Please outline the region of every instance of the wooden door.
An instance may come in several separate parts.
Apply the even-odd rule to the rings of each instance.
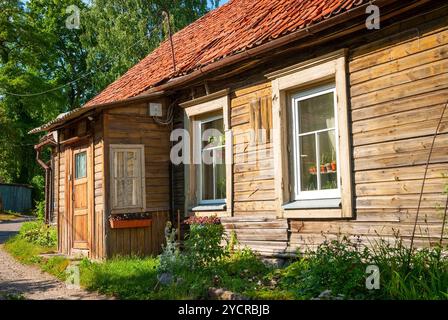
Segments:
[[[72,249],[89,249],[89,232],[90,228],[89,223],[89,210],[90,212],[89,203],[89,176],[90,172],[89,167],[89,153],[87,147],[78,147],[73,148],[72,157],[72,171],[71,176],[72,186],[71,190],[72,194],[71,204],[72,218]]]

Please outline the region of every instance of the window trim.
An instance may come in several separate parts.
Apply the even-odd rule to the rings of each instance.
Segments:
[[[201,163],[199,164],[198,175],[198,184],[197,182],[198,190],[198,206],[205,205],[214,205],[214,204],[218,205],[226,203],[226,198],[222,199],[204,200],[202,199],[203,189],[202,190],[203,185],[202,180],[203,176],[203,172],[202,153],[203,150],[202,145],[203,139],[202,124],[214,121],[214,120],[223,119],[224,121],[224,115],[220,114],[221,115],[214,115],[198,120],[194,123],[197,125],[196,131],[199,134],[195,136],[195,140],[192,146],[197,148],[196,152],[200,155]],[[222,148],[227,152],[225,144],[221,147],[214,147],[206,150]],[[213,170],[213,179],[214,177],[215,172]],[[226,181],[227,179],[227,172],[226,174]]]
[[[84,179],[87,178],[87,164],[88,166],[87,159],[87,151],[82,151],[74,154],[74,180]],[[78,176],[77,165],[78,156],[80,155],[83,154],[84,156],[85,165],[84,172],[82,176]]]
[[[144,212],[146,209],[146,194],[145,161],[145,146],[142,144],[112,144],[109,146],[110,156],[109,168],[110,190],[110,208],[111,214],[115,214],[139,212]],[[115,198],[115,191],[113,174],[114,170],[114,153],[118,151],[128,151],[126,150],[138,151],[140,153],[141,189],[141,205],[121,207],[114,207]]]
[[[277,203],[277,211],[280,218],[304,218],[308,219],[337,218],[354,218],[352,162],[351,142],[349,130],[348,85],[346,66],[347,49],[343,49],[266,75],[266,77],[271,80],[273,101],[272,105],[273,125],[274,130],[273,137],[274,163],[275,188]],[[335,83],[338,117],[339,139],[339,159],[344,159],[343,163],[339,161],[338,167],[340,171],[341,181],[341,208],[330,207],[317,209],[313,208],[295,209],[293,205],[289,205],[290,209],[285,209],[292,201],[291,197],[289,145],[290,137],[288,117],[288,109],[290,93],[331,82]]]
[[[189,101],[180,104],[181,107],[185,109],[185,127],[189,130],[190,138],[190,159],[189,170],[185,170],[185,210],[192,210],[195,214],[200,215],[215,214],[219,213],[219,216],[232,216],[233,210],[233,195],[232,191],[233,185],[233,164],[233,152],[227,152],[233,148],[233,140],[230,122],[230,111],[229,90],[225,89],[220,91]],[[213,200],[210,203],[206,200],[201,203],[199,201],[197,182],[198,177],[197,172],[198,166],[194,161],[197,156],[195,145],[196,137],[198,134],[198,129],[194,122],[210,113],[217,112],[221,111],[224,124],[225,139],[226,182],[226,200],[219,202]],[[199,211],[197,210],[206,209],[209,207],[210,211]]]
[[[291,121],[290,121],[292,136],[292,148],[291,153],[296,161],[291,160],[291,164],[293,175],[293,189],[291,197],[293,201],[300,201],[317,199],[318,200],[332,199],[341,197],[340,169],[336,171],[337,175],[337,188],[329,190],[301,191],[301,180],[300,167],[301,161],[300,154],[300,135],[308,135],[312,133],[322,132],[335,131],[336,145],[336,162],[339,163],[339,137],[339,129],[337,103],[336,88],[334,84],[328,84],[316,86],[311,89],[303,90],[294,93],[290,98]],[[306,134],[300,134],[300,117],[296,103],[304,100],[323,95],[329,93],[333,93],[334,102],[333,109],[334,109],[335,125],[333,129],[320,130],[307,132]],[[316,159],[318,159],[318,150],[316,150]],[[315,168],[319,171],[319,166]]]

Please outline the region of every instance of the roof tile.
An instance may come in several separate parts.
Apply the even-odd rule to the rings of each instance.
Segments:
[[[170,41],[165,41],[157,48],[85,105],[89,106],[118,101],[136,96],[148,89],[174,77],[187,74],[201,67],[226,57],[256,46],[285,35],[361,4],[364,0],[231,0],[226,4],[210,12],[196,21],[173,35],[173,39],[177,71],[173,71]]]

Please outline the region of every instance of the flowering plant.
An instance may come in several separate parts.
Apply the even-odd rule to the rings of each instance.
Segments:
[[[115,221],[134,220],[143,219],[147,219],[151,218],[151,213],[127,213],[123,214],[115,214],[110,216],[110,220]]]
[[[217,225],[221,224],[220,218],[219,218],[216,216],[208,216],[202,217],[192,216],[187,219],[186,219],[184,223],[190,225]]]
[[[215,216],[211,216],[209,217],[190,217],[184,222],[190,226],[189,233],[185,242],[185,249],[188,254],[191,265],[194,269],[211,265],[225,255],[224,249],[221,245],[224,233],[224,229],[219,218]]]

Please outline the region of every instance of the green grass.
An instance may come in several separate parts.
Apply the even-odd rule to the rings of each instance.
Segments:
[[[19,236],[15,236],[7,241],[4,246],[6,251],[8,252],[21,263],[29,265],[34,265],[39,266],[42,270],[55,276],[61,280],[65,280],[66,277],[65,270],[69,263],[69,261],[63,257],[58,256],[47,258],[39,256],[42,254],[47,254],[56,252],[56,247],[51,247],[41,246],[27,241]]]
[[[174,299],[178,300],[191,299],[207,299],[209,287],[220,287],[253,298],[263,298],[257,290],[262,287],[260,283],[271,270],[252,254],[240,252],[219,262],[216,266],[193,271],[187,268],[180,271],[175,275],[171,284],[163,285],[158,282],[157,274],[158,258],[117,258],[99,263],[91,262],[85,259],[80,265],[81,285],[89,290],[93,290],[122,299]]]
[[[20,293],[12,293],[0,292],[0,300],[25,300],[25,297]]]
[[[0,221],[9,221],[17,219],[21,216],[20,215],[16,213],[10,212],[0,212]]]
[[[427,300],[448,299],[448,258],[437,248],[419,250],[413,253],[408,267],[408,249],[399,243],[394,245],[379,244],[377,249],[373,250],[362,249],[348,241],[342,240],[322,244],[316,251],[298,255],[296,259],[283,268],[275,268],[267,266],[253,253],[248,250],[238,251],[224,256],[205,266],[188,267],[185,253],[178,256],[172,272],[172,281],[168,284],[162,285],[158,280],[160,257],[139,258],[135,257],[119,257],[102,262],[93,262],[86,259],[80,262],[81,284],[84,288],[122,299],[142,300],[149,299],[208,299],[208,292],[211,287],[222,288],[251,299],[312,299],[324,291],[331,290],[331,296],[343,295],[344,299],[420,299]],[[55,246],[44,246],[31,242],[19,235],[8,240],[4,248],[13,256],[24,264],[33,264],[64,281],[66,276],[65,271],[70,261],[59,256],[44,259],[40,254],[55,252]],[[367,290],[365,286],[366,267],[373,264],[380,268],[381,282],[380,290]]]

